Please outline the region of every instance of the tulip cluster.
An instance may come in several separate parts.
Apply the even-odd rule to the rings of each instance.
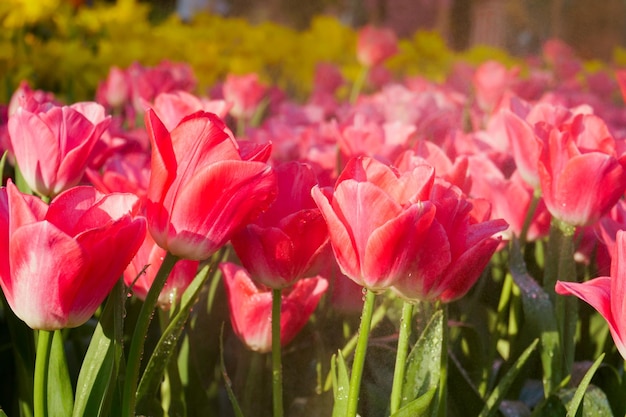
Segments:
[[[522,407],[541,411],[572,397],[562,391],[575,368],[578,308],[573,294],[587,302],[605,318],[619,354],[626,356],[626,337],[623,323],[626,237],[626,113],[619,87],[626,78],[622,71],[587,74],[571,51],[556,40],[546,45],[543,57],[530,63],[528,75],[493,60],[474,67],[459,65],[439,84],[417,76],[393,78],[383,65],[398,52],[398,41],[389,30],[368,26],[358,32],[357,57],[363,76],[351,85],[334,65],[320,62],[311,95],[302,103],[260,80],[257,73],[230,76],[202,94],[190,66],[168,62],[152,67],[111,68],[94,101],[64,104],[48,92],[32,90],[26,82],[15,91],[0,132],[8,177],[0,191],[2,322],[24,336],[37,350],[34,368],[34,392],[23,404],[36,415],[176,414],[182,409],[191,410],[199,390],[208,405],[226,414],[221,392],[229,394],[234,411],[281,416],[305,397],[307,408],[326,400],[321,412],[336,415],[441,415],[459,405],[460,391],[477,393],[468,406],[491,416],[523,366],[539,370],[540,400]],[[72,328],[92,330],[91,344],[79,354],[83,365],[72,388],[62,342]],[[377,349],[396,353],[392,385],[374,394]],[[256,396],[268,382],[264,354],[271,354],[271,405]],[[75,394],[75,401],[48,399],[56,385]],[[282,380],[311,378],[304,393]],[[471,368],[478,352],[492,361],[481,369]],[[295,356],[302,359],[299,376],[289,372]],[[470,377],[462,384],[452,384],[452,372]],[[493,338],[478,347],[474,343],[483,332]],[[382,393],[390,396],[390,405],[378,406]],[[532,367],[531,353],[539,348],[539,362]],[[582,396],[589,380],[578,385]],[[379,377],[386,385],[392,373]],[[574,400],[565,405],[576,413]]]

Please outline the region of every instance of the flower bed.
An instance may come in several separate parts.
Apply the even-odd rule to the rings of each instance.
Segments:
[[[541,57],[485,59],[480,48],[467,55],[453,55],[425,33],[400,43],[390,31],[369,26],[354,32],[329,19],[319,19],[307,33],[204,16],[212,24],[184,26],[172,20],[152,29],[141,9],[124,9],[80,9],[73,22],[56,19],[68,38],[45,39],[31,30],[19,43],[15,33],[2,41],[33,61],[7,64],[6,84],[25,79],[10,95],[0,127],[3,178],[0,199],[2,242],[0,328],[0,407],[8,415],[356,416],[411,415],[624,415],[623,263],[625,239],[626,146],[626,72],[608,65],[585,65],[563,42],[547,41]],[[73,49],[91,48],[89,57],[72,54]]]

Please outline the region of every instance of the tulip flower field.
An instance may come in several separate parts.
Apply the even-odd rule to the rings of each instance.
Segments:
[[[180,60],[109,66],[89,99],[70,100],[78,92],[45,90],[25,76],[0,108],[0,254],[0,416],[186,416],[428,417],[626,416],[626,67],[608,63],[593,69],[557,38],[546,42],[538,56],[510,63],[496,56],[476,62],[458,58],[435,78],[401,69],[412,57],[390,29],[367,25],[353,32],[350,54],[357,66],[348,70],[333,59],[315,61],[315,73],[308,88],[291,89],[289,80],[273,83],[260,71],[232,71],[202,87],[197,67]]]

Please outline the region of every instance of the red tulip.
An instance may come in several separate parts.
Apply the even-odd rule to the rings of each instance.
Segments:
[[[150,232],[158,245],[179,257],[194,260],[205,260],[228,241],[233,233],[253,220],[272,203],[276,194],[276,181],[274,173],[270,166],[253,158],[269,156],[269,152],[256,151],[248,154],[250,159],[243,159],[236,141],[227,134],[225,124],[213,113],[197,112],[183,119],[173,131],[169,132],[153,111],[146,112],[146,124],[152,146],[151,174],[147,198],[147,215]]]
[[[254,283],[245,269],[235,264],[229,263],[223,263],[219,265],[223,274],[229,305],[231,323],[236,334],[249,349],[263,353],[271,351],[272,347],[271,337],[272,291],[258,288]],[[315,309],[321,297],[326,291],[328,284],[324,278],[316,277],[299,280],[287,290],[283,291],[280,319],[280,340],[282,346],[287,345],[300,331],[308,321]]]
[[[71,106],[56,106],[51,104],[35,105],[24,103],[9,119],[8,126],[12,148],[21,172],[28,186],[34,191],[43,196],[53,197],[63,191],[78,184],[82,178],[90,158],[93,147],[110,123],[110,117],[105,117],[104,108],[97,103],[78,103]]]
[[[272,206],[253,223],[247,226],[232,238],[232,244],[243,265],[249,272],[254,280],[270,288],[281,289],[291,285],[305,274],[328,240],[328,234],[325,221],[311,196],[311,188],[317,184],[316,176],[309,166],[296,162],[290,162],[275,167],[278,184],[278,196]]]
[[[434,180],[434,169],[428,165],[421,165],[403,175],[382,163],[367,157],[351,159],[337,181],[332,194],[326,193],[316,186],[311,192],[327,223],[332,248],[343,273],[360,285],[374,291],[385,290],[401,277],[413,272],[417,261],[416,256],[420,251],[435,215],[435,206],[426,200]],[[434,268],[449,263],[443,250],[429,258],[427,263]]]
[[[548,140],[542,151],[538,164],[539,177],[545,203],[552,216],[572,226],[583,226],[593,224],[612,207],[622,196],[626,187],[626,158],[617,158],[615,154],[614,141],[606,129],[601,128],[604,124],[594,115],[578,115],[571,124],[558,129],[552,129]]]
[[[610,276],[599,277],[582,283],[557,281],[555,289],[558,294],[576,296],[589,304],[599,312],[608,323],[611,334],[620,354],[626,359],[626,235],[626,231],[618,231],[616,241],[616,249],[612,256]]]
[[[17,316],[33,329],[52,330],[79,326],[89,319],[110,291],[141,245],[146,226],[144,217],[133,217],[138,205],[138,198],[130,194],[115,194],[103,195],[91,187],[75,187],[60,194],[48,205],[34,196],[21,194],[10,180],[6,188],[0,189],[0,249],[3,254],[0,263],[0,285],[10,306]]]

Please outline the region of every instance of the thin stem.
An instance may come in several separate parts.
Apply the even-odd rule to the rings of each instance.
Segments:
[[[35,365],[34,386],[34,417],[46,417],[48,414],[47,389],[48,385],[49,365],[53,339],[53,332],[44,330],[39,330],[37,340],[37,349]]]
[[[396,356],[395,368],[391,395],[390,408],[392,414],[399,410],[402,400],[402,395],[408,351],[412,328],[412,319],[414,307],[414,304],[409,302],[404,302],[400,326],[398,344]]]
[[[348,398],[348,404],[346,417],[356,417],[358,405],[361,381],[363,372],[368,343],[371,321],[374,308],[375,295],[372,291],[365,289],[365,301],[363,307],[356,350],[351,372],[350,383]]]
[[[389,299],[387,296],[380,305],[376,309],[373,314],[371,322],[370,329],[374,328],[385,318],[389,304]],[[348,357],[354,350],[358,340],[358,334],[354,334],[341,350],[341,353],[344,358]],[[329,372],[326,378],[323,390],[325,392],[330,390],[332,386],[332,374],[333,373]]]
[[[535,190],[524,221],[520,235],[520,246],[523,248],[527,240],[528,231],[529,231],[532,220],[535,214],[539,201],[541,197],[541,190]]]
[[[448,305],[442,303],[440,307],[443,313],[442,337],[441,338],[442,342],[441,351],[440,374],[439,390],[438,395],[438,401],[439,405],[438,410],[438,416],[443,417],[447,416],[447,398],[448,360],[448,341],[449,337],[448,318]]]
[[[352,86],[351,93],[350,92],[349,102],[354,105],[361,91],[369,73],[369,68],[364,66],[363,66],[357,77],[357,78]]]
[[[138,316],[130,345],[127,363],[127,370],[124,383],[123,392],[123,403],[122,412],[124,417],[134,416],[135,405],[136,401],[136,393],[140,367],[145,341],[149,325],[161,291],[162,290],[169,275],[179,258],[168,252],[165,257],[161,266],[146,297]]]
[[[281,300],[282,289],[273,289],[272,294],[272,374],[273,396],[273,417],[282,417],[284,413],[283,408],[283,388],[282,365],[280,333],[281,333],[280,323],[281,307]]]

